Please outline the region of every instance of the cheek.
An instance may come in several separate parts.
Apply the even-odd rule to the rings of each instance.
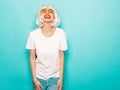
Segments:
[[[45,14],[41,14],[41,15],[43,18]]]
[[[51,15],[52,20],[56,19],[55,18],[55,16],[53,15]]]

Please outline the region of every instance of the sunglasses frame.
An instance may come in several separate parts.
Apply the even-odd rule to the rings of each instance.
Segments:
[[[40,12],[41,14],[45,13],[54,14],[54,10],[52,9],[43,8],[43,10],[42,8]]]

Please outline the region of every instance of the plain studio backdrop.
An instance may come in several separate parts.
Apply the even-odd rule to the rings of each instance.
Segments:
[[[38,27],[35,23],[36,17],[38,11],[42,5],[50,4],[54,6],[57,10],[61,18],[61,24],[59,27],[63,29],[67,33],[68,43],[69,49],[65,53],[65,64],[64,77],[63,90],[120,90],[120,0],[0,0],[0,90],[33,90],[32,76],[31,75],[29,56],[29,51],[25,49],[25,47],[29,32]]]

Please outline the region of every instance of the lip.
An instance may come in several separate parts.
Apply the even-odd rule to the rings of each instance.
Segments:
[[[52,17],[48,14],[46,14],[45,16],[44,14],[44,18],[50,19]]]

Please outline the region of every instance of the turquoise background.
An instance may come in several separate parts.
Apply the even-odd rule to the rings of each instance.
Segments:
[[[29,32],[38,27],[35,24],[36,15],[39,9],[42,5],[51,4],[57,9],[61,18],[62,22],[60,28],[64,29],[67,34],[68,42],[69,46],[69,50],[65,52],[65,62],[64,79],[64,83],[63,90],[120,90],[120,0],[0,0],[0,90],[33,90],[33,86],[30,67],[29,62],[29,51],[25,49],[26,41],[28,37]]]

